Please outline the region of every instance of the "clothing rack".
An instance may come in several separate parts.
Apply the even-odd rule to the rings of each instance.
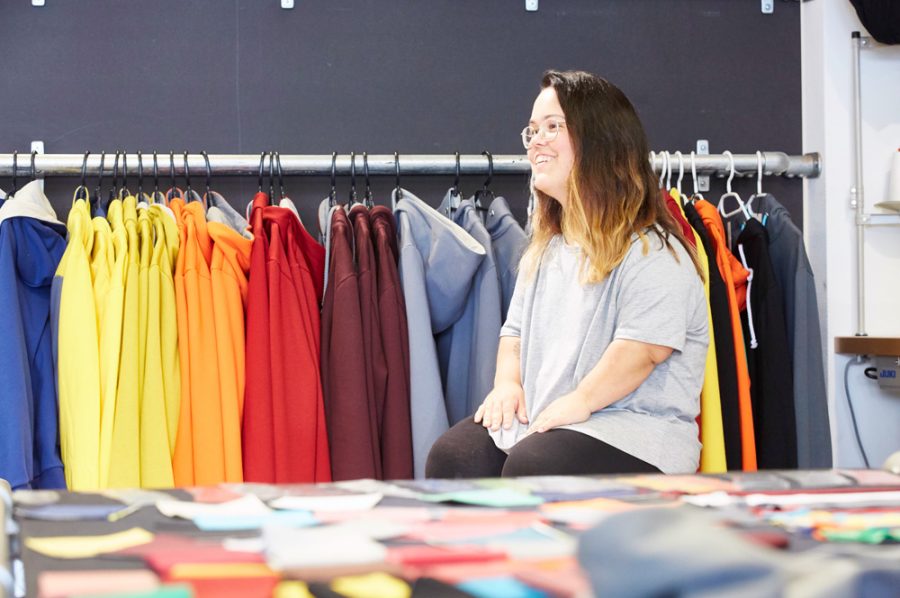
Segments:
[[[368,173],[372,175],[405,175],[452,175],[457,173],[457,160],[454,154],[422,155],[400,154],[398,161],[393,154],[367,155]],[[92,152],[85,161],[83,154],[36,154],[34,158],[34,175],[39,178],[46,176],[81,176],[83,164],[85,176],[97,177],[100,173],[101,154]],[[817,177],[822,172],[819,153],[791,155],[781,152],[761,152],[762,169],[766,176]],[[531,170],[526,155],[493,155],[491,173],[488,158],[483,155],[459,155],[458,172],[462,175],[501,175],[526,174]],[[697,173],[727,176],[731,171],[732,157],[736,176],[755,177],[760,161],[757,154],[712,154],[694,156],[693,161]],[[212,154],[208,156],[211,174],[218,176],[257,176],[260,169],[260,154]],[[328,176],[332,174],[332,155],[280,155],[282,173],[287,176]],[[175,152],[172,160],[166,151],[157,155],[158,178],[165,181],[173,173],[181,178],[185,175],[185,152]],[[190,153],[187,158],[187,166],[190,176],[202,180],[206,173],[206,163],[202,154]],[[27,152],[18,153],[15,176],[26,178],[32,175],[32,156]],[[347,176],[351,174],[351,154],[339,154],[334,162],[334,175]],[[119,169],[126,165],[129,178],[138,175],[138,154],[120,154]],[[14,154],[0,154],[0,177],[13,177]],[[144,152],[141,159],[144,179],[153,178],[153,153]],[[116,152],[106,152],[103,176],[112,176]],[[358,152],[355,156],[355,175],[361,177],[365,175],[364,155]],[[665,162],[664,152],[656,152],[652,158],[654,170],[661,173]],[[691,175],[692,158],[688,152],[683,154],[684,173],[688,179]],[[668,163],[677,176],[680,160],[671,152]],[[269,169],[267,157],[264,170],[267,176]]]

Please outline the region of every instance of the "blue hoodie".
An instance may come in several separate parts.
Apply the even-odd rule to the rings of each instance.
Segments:
[[[473,275],[463,314],[450,328],[436,332],[439,358],[445,391],[445,400],[451,425],[473,414],[493,388],[501,322],[501,293],[498,275],[495,264],[490,234],[485,227],[472,199],[458,201],[458,206],[450,217],[476,240],[483,248],[486,255]],[[456,202],[451,189],[440,206],[441,213],[448,213],[448,207]]]
[[[393,192],[400,247],[399,272],[405,300],[408,324],[411,382],[411,407],[414,470],[417,478],[424,478],[425,464],[431,446],[449,426],[435,340],[435,336],[454,327],[466,313],[470,293],[480,266],[486,254],[485,248],[461,228],[408,191],[403,190],[401,199]]]
[[[500,283],[502,296],[501,317],[505,321],[517,277],[519,261],[528,243],[528,239],[525,232],[515,219],[511,212],[507,202],[503,197],[496,197],[490,204],[485,226],[490,234],[493,252]]]
[[[0,331],[0,363],[0,414],[0,477],[8,480],[14,489],[43,488],[66,488],[63,467],[59,452],[57,400],[50,323],[50,288],[56,268],[66,246],[65,231],[36,182],[31,182],[3,204],[0,210]]]

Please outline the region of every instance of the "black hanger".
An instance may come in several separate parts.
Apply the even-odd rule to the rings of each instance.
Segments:
[[[138,191],[137,196],[139,201],[143,199],[144,192],[143,191],[143,159],[141,150],[137,150],[136,154],[138,162],[138,176],[137,189]]]
[[[460,196],[461,194],[459,187],[461,173],[460,158],[460,154],[457,150],[455,153],[455,178],[454,183],[452,189],[452,193],[457,196]]]
[[[35,158],[38,152],[36,151],[32,151],[30,161],[30,175],[32,181],[36,180]]]
[[[105,158],[106,154],[105,151],[102,151],[100,161],[97,186],[95,189],[94,199],[93,201],[95,205],[99,205],[101,200],[102,188],[102,183],[104,174],[105,166]]]
[[[398,152],[394,152],[394,158],[396,173],[395,179],[395,183],[396,199],[402,198],[402,189],[400,183],[400,169],[399,156]]]
[[[158,153],[155,149],[153,152],[153,174],[154,184],[153,201],[155,204],[161,195],[163,199],[163,203],[165,203],[165,195],[159,191],[159,180],[158,157]]]
[[[17,176],[18,160],[17,151],[13,151],[13,160],[12,183],[12,191],[10,195],[15,195],[17,188]]]
[[[83,157],[83,161],[81,171],[81,184],[76,188],[75,195],[75,200],[82,199],[89,201],[90,199],[90,194],[86,187],[86,169],[87,159],[91,151],[86,151]]]
[[[269,191],[270,205],[275,205],[274,181],[275,177],[274,160],[274,152],[268,152],[269,160]]]
[[[190,173],[188,159],[189,154],[188,150],[183,152],[184,175],[186,182],[186,202],[190,202],[194,194],[191,187],[190,178]]]
[[[284,178],[282,165],[280,157],[280,152],[275,152],[275,158],[277,165],[277,172],[280,195],[280,199],[283,200],[287,198],[285,190],[284,182]]]
[[[119,160],[121,151],[116,149],[115,156],[113,172],[113,186],[110,191],[108,196],[107,205],[106,203],[107,210],[109,205],[113,200],[116,196],[118,188],[119,166]]]
[[[157,150],[153,150],[153,168],[154,190],[154,195],[159,192],[159,183],[158,160],[158,154]]]
[[[128,175],[127,164],[127,152],[123,151],[122,154],[123,169],[122,172],[122,185],[118,192],[118,197],[121,199],[131,195],[130,191],[127,187],[127,179]]]
[[[166,193],[165,197],[167,202],[174,198],[179,197],[183,198],[183,194],[177,186],[176,176],[175,172],[174,151],[170,150],[169,154],[170,160],[170,175],[172,183],[171,187]]]
[[[366,189],[364,197],[364,204],[369,208],[374,207],[373,197],[373,193],[370,186],[370,181],[368,159],[367,152],[363,152],[364,173]]]
[[[331,190],[329,196],[329,207],[333,207],[336,203],[336,166],[337,152],[332,152],[331,175]]]
[[[492,154],[486,150],[480,153],[488,158],[488,176],[481,189],[475,192],[475,208],[485,212],[488,212],[489,206],[488,199],[493,200],[494,198],[494,194],[489,188],[493,175],[493,161]]]
[[[355,156],[355,152],[351,152],[350,155],[351,162],[350,169],[350,175],[351,185],[347,209],[351,208],[356,203],[358,203],[356,187],[356,177]]]
[[[261,151],[259,166],[258,171],[258,192],[262,193],[263,189],[264,164],[266,153]]]
[[[206,178],[205,182],[206,192],[204,196],[205,201],[208,209],[210,205],[211,195],[211,175],[212,177],[210,162],[206,151],[202,151],[201,154],[204,158],[206,173]]]

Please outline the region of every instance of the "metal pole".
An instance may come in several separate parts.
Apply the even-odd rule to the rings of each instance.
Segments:
[[[764,152],[764,170],[767,175],[809,177],[817,177],[820,172],[819,155],[815,153],[800,155],[789,155],[782,152]],[[401,155],[399,161],[401,176],[414,175],[453,175],[456,171],[455,155]],[[211,171],[217,176],[256,176],[259,170],[260,154],[209,154]],[[331,174],[332,156],[326,155],[281,155],[283,174],[295,176],[327,176]],[[42,154],[35,157],[35,172],[41,176],[81,176],[83,154]],[[525,155],[493,155],[493,173],[497,175],[526,174],[530,172],[530,165]],[[726,176],[729,171],[729,159],[723,154],[695,156],[697,172]],[[464,175],[487,175],[489,162],[483,155],[460,155],[460,173]],[[396,166],[393,154],[367,156],[370,175],[396,175]],[[747,176],[755,176],[757,165],[757,154],[734,154],[735,169]],[[189,154],[188,166],[192,174],[199,175],[205,172],[205,162],[201,154]],[[87,158],[85,174],[94,177],[99,174],[100,154],[93,151]],[[346,176],[350,174],[351,159],[345,154],[337,157],[335,164],[335,175]],[[30,177],[30,154],[18,154],[17,177]],[[12,176],[13,154],[0,154],[0,176]],[[170,158],[167,152],[158,154],[159,173],[169,176],[170,171]],[[174,162],[176,176],[184,176],[183,154],[176,152]],[[152,170],[152,153],[144,152],[142,156],[144,176]],[[138,158],[136,154],[127,154],[127,162],[130,175],[137,172]],[[106,174],[112,173],[113,153],[106,153]],[[356,154],[356,172],[361,172],[363,165],[362,154]],[[659,154],[652,164],[657,172],[662,168],[663,161]],[[265,171],[269,171],[267,157]]]
[[[865,233],[865,214],[863,180],[863,160],[862,137],[860,51],[861,47],[864,42],[859,31],[854,31],[851,36],[853,52],[853,87],[855,134],[855,180],[851,193],[852,199],[851,203],[855,208],[855,219],[857,235],[857,327],[856,336],[867,336],[865,329],[865,288],[864,265]]]

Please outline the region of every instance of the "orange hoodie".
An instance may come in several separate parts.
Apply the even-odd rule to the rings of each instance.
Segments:
[[[243,482],[243,473],[241,443],[241,427],[245,381],[245,310],[248,288],[248,276],[252,238],[245,237],[221,222],[208,222],[208,231],[213,241],[211,276],[213,300],[213,314],[215,323],[223,432],[224,474],[226,482]]]
[[[704,200],[699,200],[694,204],[701,217],[716,251],[716,263],[725,282],[729,302],[737,365],[739,406],[741,423],[742,462],[744,471],[757,471],[757,466],[754,430],[748,366],[744,344],[740,313],[746,303],[746,286],[749,273],[728,249],[725,239],[724,225],[715,206]]]
[[[208,232],[204,207],[201,202],[183,202],[179,197],[169,203],[176,215],[182,242],[176,265],[175,285],[182,381],[181,408],[173,464],[175,486],[210,485],[225,481],[225,465],[220,384],[218,373],[217,342],[214,316],[212,282],[210,272],[213,244]]]

